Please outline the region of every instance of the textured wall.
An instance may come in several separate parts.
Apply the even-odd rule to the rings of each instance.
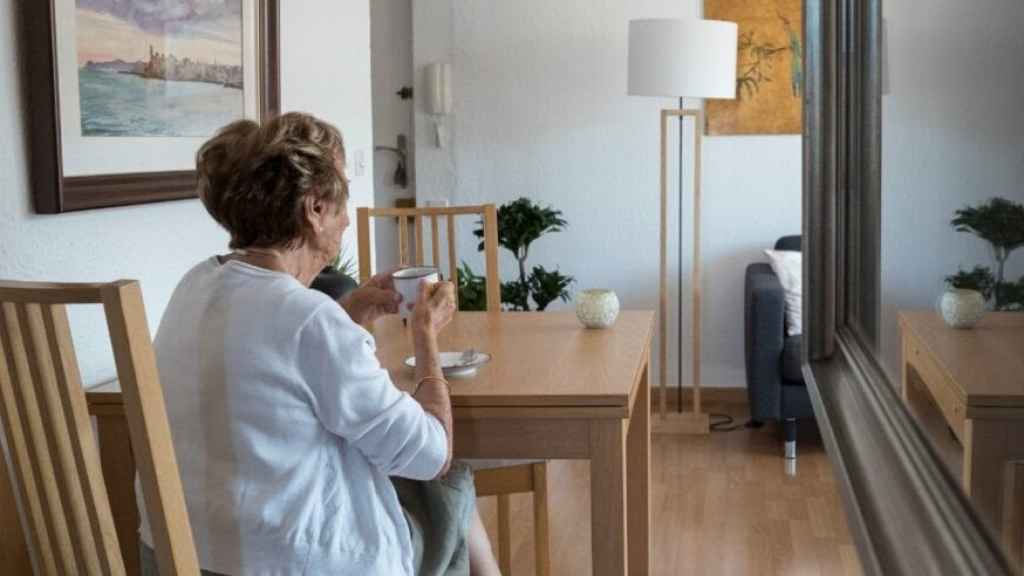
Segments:
[[[985,244],[973,237],[953,231],[948,224],[955,209],[999,195],[1024,202],[1024,116],[1020,112],[1020,101],[1024,88],[1024,60],[1016,56],[1024,47],[1018,24],[1024,20],[1024,4],[1014,0],[988,0],[980,5],[949,0],[885,2],[884,13],[887,21],[890,93],[883,97],[882,347],[885,367],[894,383],[899,378],[899,336],[896,311],[902,308],[931,308],[943,289],[943,278],[958,268],[993,262]],[[1024,253],[1016,253],[1007,274],[1014,280],[1024,273]]]
[[[22,65],[17,46],[19,1],[0,0],[0,12],[9,15],[0,22],[0,132],[6,140],[0,148],[0,278],[76,281],[107,281],[119,278],[140,278],[151,325],[154,329],[179,278],[199,260],[226,249],[226,236],[209,218],[198,201],[182,201],[44,217],[31,212],[27,166],[27,103],[21,93]],[[369,46],[369,6],[367,0],[339,3],[326,0],[308,0],[300,4],[285,3],[282,26],[283,102],[285,109],[309,111],[337,124],[343,131],[350,150],[363,150],[372,173],[372,141]],[[94,383],[114,375],[103,318],[96,310],[72,310],[72,322],[85,383]],[[372,180],[367,176],[354,178],[352,192],[356,204],[373,203]]]
[[[591,0],[496,2],[492,0],[461,0],[413,4],[414,66],[418,76],[428,62],[441,60],[453,63],[454,114],[447,121],[451,141],[449,149],[434,148],[428,119],[419,100],[416,117],[416,172],[419,201],[439,196],[457,204],[488,202],[501,203],[523,195],[563,210],[570,224],[569,230],[537,242],[529,263],[559,268],[578,277],[577,289],[606,286],[616,290],[627,308],[656,308],[658,300],[658,110],[676,106],[677,100],[626,97],[627,21],[632,18],[696,15],[699,2]],[[704,384],[714,386],[743,386],[743,270],[781,235],[800,232],[801,149],[799,136],[705,138],[704,150]],[[689,275],[692,227],[690,175],[684,191],[683,246],[684,374],[689,374]],[[476,255],[466,227],[462,231],[460,253]],[[678,340],[673,333],[670,343],[670,381],[675,381],[675,353]],[[503,253],[503,278],[513,275],[513,258]],[[670,254],[672,290],[676,292],[674,252]],[[676,205],[673,199],[670,235],[675,238]],[[676,190],[674,158],[670,190]],[[673,127],[673,150],[678,137]]]

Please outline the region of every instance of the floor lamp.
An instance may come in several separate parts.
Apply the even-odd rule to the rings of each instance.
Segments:
[[[652,423],[655,433],[688,433],[705,434],[709,432],[709,417],[701,410],[701,250],[700,246],[701,202],[701,137],[703,126],[701,109],[683,109],[683,98],[735,98],[738,28],[736,23],[696,19],[644,19],[629,21],[628,90],[629,95],[679,98],[679,108],[661,110],[660,237],[660,296],[659,313],[660,375],[659,418]],[[692,300],[693,410],[689,413],[682,412],[682,353],[678,353],[679,379],[679,414],[670,415],[666,409],[668,299],[667,266],[668,239],[667,144],[668,123],[673,117],[679,120],[679,253],[678,282],[681,296],[683,240],[682,222],[683,124],[686,117],[694,118],[694,154]],[[678,303],[679,330],[682,335],[682,303]]]

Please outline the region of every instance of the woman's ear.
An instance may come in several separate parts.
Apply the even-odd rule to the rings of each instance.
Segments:
[[[322,231],[324,219],[328,211],[328,205],[322,201],[311,196],[307,196],[304,201],[305,207],[305,215],[311,231],[315,234]]]

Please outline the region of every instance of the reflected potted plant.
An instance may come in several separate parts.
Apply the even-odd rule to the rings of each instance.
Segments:
[[[995,310],[1005,310],[1020,309],[1024,304],[1024,300],[1021,288],[1024,288],[1024,277],[1020,283],[1006,282],[1005,277],[1005,266],[1012,253],[1024,245],[1024,204],[997,197],[977,206],[968,206],[955,212],[951,224],[957,231],[970,233],[987,242],[991,247],[996,264],[993,287]]]
[[[992,294],[995,281],[991,272],[987,267],[977,266],[971,271],[960,270],[956,274],[946,277],[947,289],[940,299],[939,306],[943,319],[950,327],[964,329],[973,327],[984,315],[987,302]]]

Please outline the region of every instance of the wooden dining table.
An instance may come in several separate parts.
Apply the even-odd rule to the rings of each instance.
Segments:
[[[623,311],[613,327],[602,330],[584,329],[570,312],[458,312],[438,340],[442,351],[474,350],[491,354],[491,360],[472,377],[451,380],[454,421],[454,453],[457,458],[506,459],[582,459],[590,461],[592,566],[594,575],[649,574],[651,565],[650,452],[650,390],[648,380],[650,346],[654,317],[650,311]],[[138,520],[133,481],[135,471],[117,386],[107,386],[87,393],[91,413],[96,416],[102,464],[121,545],[128,559],[136,557]],[[373,327],[378,357],[398,387],[410,391],[415,387],[413,371],[403,363],[412,352],[411,334],[396,316],[379,319]],[[551,501],[552,513],[557,514],[558,501]]]

